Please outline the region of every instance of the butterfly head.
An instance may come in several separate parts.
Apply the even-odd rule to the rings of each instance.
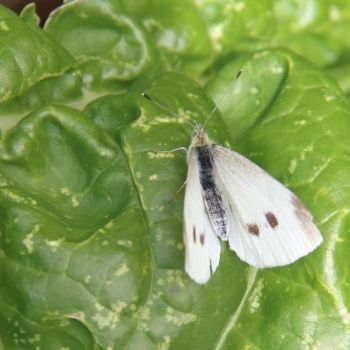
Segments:
[[[193,146],[194,148],[207,146],[212,144],[207,134],[204,132],[203,127],[202,125],[198,124],[196,124],[192,135],[191,149]]]

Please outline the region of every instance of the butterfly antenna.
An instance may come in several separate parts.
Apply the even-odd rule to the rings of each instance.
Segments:
[[[234,80],[225,91],[218,101],[215,106],[206,119],[202,127],[203,130],[205,126],[210,119],[218,108],[218,107],[225,98],[231,93],[234,86],[237,80],[238,80],[242,73],[242,69],[240,69],[236,75],[235,79]]]
[[[142,91],[141,96],[142,96],[151,102],[155,105],[168,113],[173,116],[179,119],[181,117],[163,105],[155,99],[148,94],[149,93],[143,92]],[[185,119],[185,122],[189,124],[190,126],[194,127],[194,125],[192,123]]]

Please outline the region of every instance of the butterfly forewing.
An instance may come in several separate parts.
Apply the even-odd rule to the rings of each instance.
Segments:
[[[284,265],[291,263],[315,249],[323,240],[322,235],[312,221],[312,217],[300,200],[284,186],[246,158],[224,147],[216,145],[212,147],[214,165],[213,170],[215,180],[228,206],[230,226],[229,241],[230,248],[234,250],[241,259],[254,266],[261,267],[268,267]]]

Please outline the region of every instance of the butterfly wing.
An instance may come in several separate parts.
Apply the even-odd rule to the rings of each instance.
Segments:
[[[244,261],[259,268],[286,265],[291,263],[314,250],[323,240],[322,235],[312,221],[312,216],[299,199],[284,186],[252,162],[237,153],[215,144],[212,148],[214,163],[214,177],[218,187],[221,191],[228,207],[230,224],[229,241],[230,248]]]
[[[209,279],[211,275],[216,269],[219,263],[221,247],[210,223],[206,212],[200,185],[199,170],[197,159],[194,151],[190,151],[188,162],[188,172],[186,184],[184,207],[184,233],[185,255],[185,269],[189,276],[197,283],[206,283]]]

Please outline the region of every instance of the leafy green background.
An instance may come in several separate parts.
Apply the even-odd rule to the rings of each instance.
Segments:
[[[28,5],[19,17],[4,7],[0,10],[0,349],[22,350],[129,349],[244,349],[346,349],[350,348],[349,235],[350,121],[349,90],[350,6],[347,1],[295,0],[270,1],[234,0],[139,0],[69,1],[51,14],[43,29],[39,27],[34,5]],[[205,128],[211,138],[244,154],[292,189],[310,208],[325,240],[319,249],[290,266],[257,271],[241,261],[223,244],[220,266],[207,285],[197,285],[188,278],[183,269],[182,217],[183,193],[177,193],[186,178],[186,157],[184,152],[159,152],[189,145],[192,129],[188,123],[203,122],[215,106],[214,101],[220,106]],[[171,112],[166,112],[140,95],[145,90]],[[243,73],[239,79],[234,79],[240,69]]]

